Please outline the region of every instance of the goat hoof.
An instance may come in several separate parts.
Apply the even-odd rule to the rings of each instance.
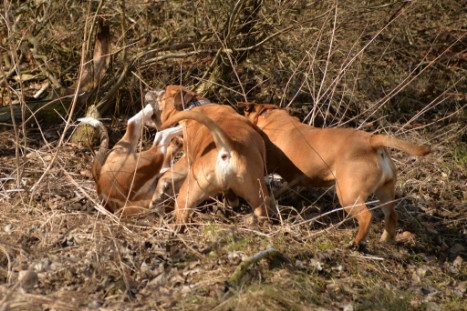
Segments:
[[[362,242],[357,243],[354,241],[353,241],[349,243],[348,248],[348,249],[360,252],[366,252],[367,248],[366,246],[366,242],[360,241]]]

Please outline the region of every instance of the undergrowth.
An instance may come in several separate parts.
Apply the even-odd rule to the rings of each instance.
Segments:
[[[139,2],[132,1],[83,3],[74,1],[36,2],[4,2],[2,20],[0,86],[1,119],[0,149],[0,310],[132,309],[137,310],[463,310],[466,293],[466,193],[465,56],[466,42],[461,4],[456,1],[396,1],[370,4],[355,1],[315,2],[297,0],[284,2],[252,1],[225,2],[197,1],[183,4],[177,1]],[[107,214],[98,199],[89,169],[93,160],[92,144],[69,143],[76,127],[72,121],[87,110],[87,106],[107,99],[101,114],[109,117],[112,141],[120,139],[125,119],[140,108],[143,91],[175,83],[185,85],[222,104],[233,104],[238,100],[270,102],[287,108],[303,122],[319,127],[353,127],[372,132],[385,133],[432,147],[432,153],[422,159],[392,151],[398,174],[396,206],[399,213],[398,234],[407,238],[393,245],[377,242],[383,229],[382,214],[376,207],[366,250],[358,252],[348,248],[357,228],[354,220],[344,218],[333,189],[289,189],[276,198],[282,218],[260,227],[246,223],[250,210],[245,204],[239,210],[226,209],[217,197],[201,205],[194,215],[192,224],[184,234],[175,234],[170,212],[161,218],[156,212],[126,220]],[[112,63],[93,97],[86,103],[75,101],[68,107],[71,89],[91,55],[95,29],[100,21],[109,26],[113,35]],[[228,283],[238,266],[271,246],[280,253],[279,259],[263,259],[248,267],[237,286]],[[58,100],[62,108],[52,107],[45,115],[28,113],[37,104],[45,109]],[[155,132],[147,131],[143,137],[150,143]],[[51,112],[60,123],[45,120]],[[271,185],[274,192],[282,185]]]

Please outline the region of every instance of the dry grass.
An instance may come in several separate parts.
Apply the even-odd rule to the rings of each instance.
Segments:
[[[16,164],[13,156],[2,156],[2,204],[0,242],[0,296],[2,308],[10,310],[41,309],[67,310],[79,308],[189,310],[280,310],[339,309],[351,305],[359,309],[377,309],[392,310],[423,309],[430,306],[460,308],[465,289],[465,266],[458,261],[465,256],[465,211],[463,203],[462,182],[465,178],[465,170],[455,170],[461,163],[444,161],[455,153],[435,143],[433,155],[417,160],[403,155],[395,154],[400,174],[397,207],[401,215],[400,231],[411,231],[416,238],[404,244],[384,245],[377,242],[382,227],[380,211],[375,210],[376,218],[369,237],[368,251],[361,253],[346,248],[356,229],[353,220],[345,221],[341,212],[329,213],[335,206],[332,190],[318,199],[317,191],[294,191],[279,201],[283,222],[272,223],[268,228],[257,228],[244,224],[243,219],[249,214],[248,209],[223,213],[217,201],[207,203],[194,218],[196,224],[183,235],[173,235],[169,217],[164,220],[153,214],[138,218],[121,220],[98,212],[93,181],[82,175],[93,159],[88,147],[65,144],[57,159],[57,164],[32,194],[26,191],[41,174],[49,159],[48,147],[32,148],[24,162],[21,188],[16,187],[14,175]],[[270,246],[274,246],[285,257],[276,263],[263,260],[249,268],[238,287],[229,287],[226,283],[242,260]],[[19,276],[27,270],[37,273],[38,280],[29,288]]]
[[[410,231],[407,241],[393,245],[377,243],[384,226],[377,201],[371,204],[375,215],[366,252],[355,252],[346,247],[354,235],[357,225],[340,211],[332,189],[291,189],[277,198],[282,219],[260,229],[246,224],[248,206],[232,212],[216,198],[203,204],[194,217],[195,224],[185,234],[173,235],[171,215],[161,218],[155,213],[132,219],[120,219],[103,211],[88,171],[93,158],[90,147],[68,144],[72,122],[65,127],[61,121],[74,119],[73,113],[56,111],[61,125],[44,124],[39,114],[19,124],[7,124],[7,130],[0,133],[0,310],[72,310],[76,309],[135,310],[391,310],[462,310],[466,293],[466,182],[467,178],[465,57],[466,41],[460,4],[456,1],[387,1],[370,5],[359,1],[319,2],[297,1],[263,1],[252,22],[227,1],[194,1],[187,4],[175,1],[130,1],[89,3],[67,1],[65,14],[62,2],[3,2],[6,13],[22,12],[17,19],[2,18],[5,36],[1,36],[0,106],[19,103],[23,114],[29,107],[24,103],[44,88],[39,98],[47,102],[63,89],[75,82],[81,58],[90,60],[93,28],[97,18],[103,18],[113,34],[113,65],[101,86],[96,103],[117,85],[116,93],[103,112],[113,116],[112,123],[122,125],[118,118],[139,107],[142,90],[175,83],[201,88],[213,77],[205,96],[226,104],[245,99],[287,105],[305,122],[319,126],[353,126],[369,131],[390,133],[415,142],[432,144],[433,152],[421,160],[398,152],[392,152],[398,170],[397,199],[399,233]],[[262,260],[249,268],[237,287],[226,284],[241,261],[271,246],[284,255],[281,260]],[[116,85],[129,63],[133,66],[121,84]],[[250,7],[256,1],[237,2]]]

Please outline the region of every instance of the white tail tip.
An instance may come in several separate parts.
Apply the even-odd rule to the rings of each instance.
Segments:
[[[98,120],[90,117],[83,117],[85,118],[80,118],[76,120],[78,121],[85,124],[95,127],[97,127],[103,123]]]

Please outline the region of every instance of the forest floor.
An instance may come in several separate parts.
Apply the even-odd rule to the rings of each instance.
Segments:
[[[221,199],[205,202],[194,215],[192,224],[184,234],[173,234],[171,215],[162,218],[155,213],[128,219],[121,219],[100,213],[94,184],[89,172],[93,157],[90,147],[65,143],[58,149],[53,145],[35,145],[34,134],[30,134],[29,153],[18,162],[14,153],[14,136],[9,132],[2,132],[0,152],[1,166],[0,263],[0,310],[130,310],[431,310],[465,310],[467,280],[466,249],[466,163],[456,150],[463,147],[450,145],[425,137],[403,137],[420,142],[431,141],[433,152],[420,159],[398,152],[391,152],[398,169],[397,199],[399,243],[391,244],[379,243],[379,237],[383,230],[382,212],[375,205],[373,222],[365,251],[355,251],[347,247],[356,232],[356,223],[340,212],[333,189],[294,189],[281,196],[278,202],[281,219],[260,228],[245,223],[250,211],[246,206],[234,211],[224,207]],[[249,265],[237,283],[230,280],[240,264],[272,246],[280,256],[270,256]],[[38,183],[56,152],[55,164]],[[43,133],[53,142],[56,129]],[[21,174],[20,187],[15,182],[19,170]]]
[[[0,26],[0,310],[348,310],[467,310],[467,139],[466,132],[467,100],[467,61],[466,13],[461,1],[249,1],[125,1],[4,1]],[[103,118],[112,118],[112,142],[121,137],[125,118],[141,107],[145,91],[164,87],[169,84],[183,84],[215,102],[226,103],[247,100],[292,106],[300,119],[321,126],[353,126],[432,146],[431,154],[418,158],[392,149],[391,155],[397,168],[396,207],[399,215],[397,243],[387,244],[378,242],[384,226],[382,213],[375,198],[368,198],[374,215],[365,250],[357,251],[348,247],[356,233],[357,223],[341,211],[333,189],[290,189],[276,197],[280,217],[261,228],[247,223],[251,210],[246,204],[235,210],[224,206],[221,196],[200,204],[186,233],[174,234],[172,213],[161,216],[155,212],[125,220],[103,212],[90,172],[94,147],[70,143],[71,131],[65,131],[63,144],[60,139],[65,127],[63,120],[76,120],[94,103]],[[272,253],[254,263],[253,257],[268,250]],[[90,93],[77,92],[72,105],[71,96],[78,85]],[[273,181],[273,194],[282,182]],[[152,133],[145,133],[146,141],[150,142]]]

